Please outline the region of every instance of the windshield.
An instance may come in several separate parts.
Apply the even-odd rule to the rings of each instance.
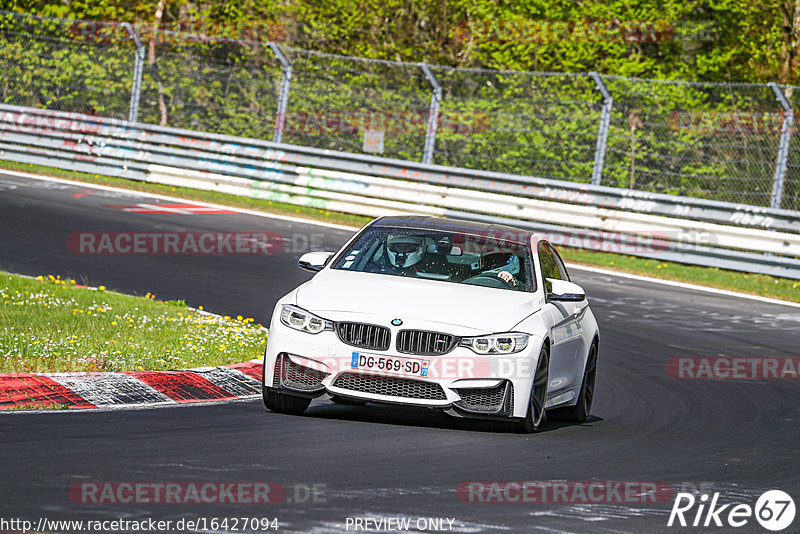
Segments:
[[[333,269],[401,276],[489,287],[508,290],[532,292],[536,290],[535,278],[532,274],[530,243],[522,234],[495,232],[466,233],[433,229],[401,228],[380,226],[369,228],[344,251],[340,254],[332,266]]]

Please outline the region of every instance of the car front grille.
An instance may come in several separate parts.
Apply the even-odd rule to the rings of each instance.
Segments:
[[[330,374],[300,365],[292,361],[287,356],[280,356],[276,363],[276,382],[284,387],[295,390],[309,392],[317,391],[323,388],[321,381]]]
[[[373,350],[388,350],[390,344],[391,334],[389,329],[380,325],[350,322],[340,322],[336,324],[336,332],[340,340],[346,344],[361,348]]]
[[[455,405],[470,411],[491,414],[497,414],[503,410],[506,397],[506,388],[510,397],[509,406],[509,413],[513,413],[513,385],[507,382],[504,382],[493,388],[467,388],[455,389],[461,398]]]
[[[339,375],[332,386],[353,391],[413,399],[436,400],[447,400],[444,391],[438,384],[417,380],[346,372]]]
[[[451,351],[457,343],[458,338],[452,335],[438,332],[415,330],[401,330],[397,336],[397,350],[402,353],[433,356],[445,354]]]

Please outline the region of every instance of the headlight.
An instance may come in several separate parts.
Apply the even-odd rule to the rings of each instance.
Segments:
[[[519,352],[523,350],[527,347],[530,335],[522,333],[502,333],[476,337],[462,338],[459,345],[470,349],[479,354],[509,354]]]
[[[325,330],[333,330],[333,323],[295,306],[289,305],[283,305],[281,310],[280,319],[282,323],[294,329],[304,331],[312,334],[316,334]]]

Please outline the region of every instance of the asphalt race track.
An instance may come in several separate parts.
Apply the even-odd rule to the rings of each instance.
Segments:
[[[267,413],[260,401],[123,411],[3,414],[0,418],[0,517],[75,519],[279,518],[281,532],[344,532],[349,518],[454,518],[455,532],[730,532],[730,528],[667,528],[672,499],[662,503],[462,503],[455,490],[465,481],[663,481],[676,489],[698,487],[707,493],[720,492],[720,501],[753,503],[767,489],[786,490],[800,505],[800,383],[796,380],[681,380],[668,376],[666,362],[679,356],[796,357],[800,352],[800,309],[573,270],[571,277],[585,288],[602,331],[598,381],[592,421],[583,425],[548,424],[542,432],[529,436],[496,432],[485,424],[453,419],[436,412],[384,406],[350,407],[317,400],[302,418]],[[0,269],[26,274],[52,274],[135,294],[155,293],[160,299],[181,299],[220,314],[251,316],[267,325],[276,299],[310,276],[295,267],[297,258],[310,247],[336,249],[351,232],[285,220],[239,214],[132,213],[104,206],[164,203],[143,196],[0,175]],[[283,252],[269,255],[89,255],[70,252],[67,238],[75,232],[255,231],[277,232],[287,240]],[[288,489],[287,501],[268,505],[77,504],[70,499],[69,488],[77,482],[278,482]],[[753,520],[735,532],[767,532]],[[316,485],[316,499],[305,490]],[[788,531],[798,532],[799,518]]]

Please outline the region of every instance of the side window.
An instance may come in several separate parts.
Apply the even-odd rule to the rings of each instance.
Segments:
[[[542,281],[545,285],[546,290],[549,290],[544,279],[550,278],[561,279],[560,274],[556,263],[554,254],[548,245],[544,243],[540,243],[538,248],[543,280]]]
[[[570,281],[570,278],[563,261],[557,251],[552,247],[548,247],[552,252],[553,257],[559,272],[559,279],[567,281]]]

